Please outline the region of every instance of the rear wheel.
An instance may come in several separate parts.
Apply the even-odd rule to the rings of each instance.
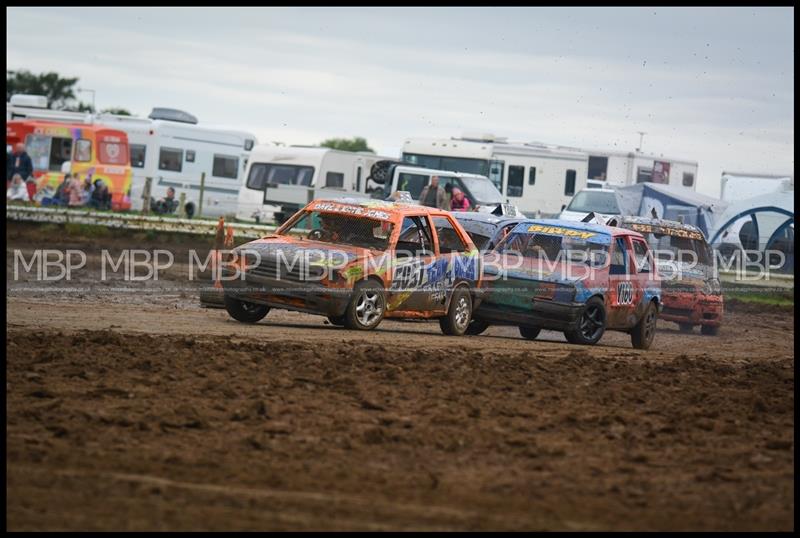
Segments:
[[[268,313],[270,309],[268,306],[256,304],[225,295],[224,300],[225,307],[230,316],[239,321],[245,323],[256,323],[265,317]]]
[[[359,330],[371,330],[378,326],[384,316],[386,308],[385,294],[383,288],[376,283],[371,281],[361,281],[354,288],[352,296],[344,316],[344,323],[347,328]]]
[[[657,319],[657,307],[652,301],[646,309],[644,314],[637,324],[631,332],[631,339],[633,347],[637,349],[649,349],[653,341],[656,329]]]
[[[542,328],[534,327],[526,327],[520,326],[519,329],[520,335],[524,338],[530,340],[535,340],[538,336]]]
[[[586,303],[579,319],[577,328],[564,333],[567,340],[571,343],[585,345],[593,345],[597,343],[604,333],[606,325],[606,314],[603,301],[598,297],[592,297]]]
[[[708,336],[715,336],[719,335],[720,330],[720,326],[701,325],[701,334]]]
[[[471,297],[467,289],[463,287],[454,289],[447,315],[439,320],[441,329],[444,334],[454,336],[460,336],[464,335],[469,325],[472,314],[472,304]]]
[[[687,333],[692,332],[694,326],[690,323],[678,323],[680,332]]]
[[[489,324],[483,321],[477,320],[473,320],[468,326],[464,334],[471,335],[477,335],[481,334],[487,330],[489,326]]]

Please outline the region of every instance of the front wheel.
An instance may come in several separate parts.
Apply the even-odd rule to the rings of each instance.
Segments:
[[[245,323],[256,323],[265,317],[269,312],[270,308],[267,306],[244,301],[225,295],[224,298],[224,304],[229,315],[238,321]]]
[[[534,327],[526,327],[520,326],[519,329],[520,335],[524,338],[530,340],[535,340],[538,336],[542,328]]]
[[[720,326],[701,325],[701,334],[707,336],[715,336],[719,335],[720,330]]]
[[[469,292],[463,287],[454,289],[447,314],[444,318],[440,318],[440,328],[445,335],[456,336],[460,336],[464,335],[469,325],[472,314],[472,301]]]
[[[567,341],[574,344],[589,345],[593,345],[597,343],[604,333],[606,325],[606,315],[604,303],[599,297],[592,297],[585,304],[579,319],[577,328],[564,333]]]
[[[631,332],[631,341],[634,348],[639,349],[649,349],[654,339],[657,321],[657,307],[652,301],[648,306],[643,316]]]
[[[344,324],[348,329],[365,330],[372,330],[381,322],[384,316],[386,308],[386,304],[384,291],[382,287],[371,281],[361,281],[354,288],[353,293],[344,316]]]

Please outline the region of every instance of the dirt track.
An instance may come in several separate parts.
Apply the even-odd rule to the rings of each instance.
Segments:
[[[794,358],[792,313],[730,312],[719,338],[680,334],[673,324],[663,323],[651,352],[632,350],[627,335],[608,333],[598,347],[567,345],[558,333],[542,332],[542,341],[524,342],[509,328],[491,328],[485,337],[441,337],[436,323],[385,322],[369,335],[331,327],[318,317],[274,311],[255,327],[237,324],[222,311],[200,309],[189,291],[148,295],[54,292],[43,288],[39,291],[12,291],[7,303],[7,527],[11,530],[117,529],[122,530],[356,529],[675,530],[792,530],[794,503]]]

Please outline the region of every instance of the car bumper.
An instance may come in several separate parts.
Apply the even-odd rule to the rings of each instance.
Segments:
[[[566,303],[543,300],[534,300],[530,309],[523,309],[503,306],[491,303],[483,302],[476,310],[474,318],[491,324],[535,327],[552,330],[564,331],[576,328],[584,305],[580,303]]]
[[[696,325],[721,326],[724,304],[722,296],[712,296],[687,293],[665,293],[662,298],[663,308],[660,315],[661,319],[678,323],[688,323]]]
[[[223,271],[222,276],[222,283],[224,295],[253,303],[266,305],[271,307],[329,316],[339,316],[344,315],[352,295],[352,289],[344,288],[328,287],[318,282],[308,282],[274,279],[246,272],[244,278],[225,280],[226,276],[230,278],[232,273]]]

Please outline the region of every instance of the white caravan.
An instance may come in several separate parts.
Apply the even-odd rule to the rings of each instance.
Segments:
[[[202,216],[234,215],[236,211],[238,196],[250,152],[258,140],[252,133],[223,127],[200,125],[195,117],[183,111],[155,107],[148,118],[108,114],[96,114],[51,110],[46,108],[46,98],[43,103],[31,96],[15,95],[7,105],[7,118],[31,118],[70,122],[97,123],[124,131],[128,136],[133,174],[131,192],[132,210],[142,210],[145,202],[142,197],[147,177],[151,179],[150,197],[157,200],[165,196],[169,187],[175,188],[177,200],[184,193],[187,216],[199,215],[202,182]]]
[[[310,201],[317,198],[370,197],[372,192],[381,190],[381,185],[368,180],[372,166],[379,161],[390,159],[367,152],[350,152],[315,146],[280,146],[258,145],[252,151],[245,175],[246,179],[239,193],[236,215],[237,220],[261,222],[284,221]]]
[[[415,138],[407,139],[403,146],[403,161],[428,168],[476,174],[487,176],[505,196],[523,212],[531,216],[541,216],[556,215],[575,193],[586,186],[588,155],[580,149],[536,143],[514,143],[489,134],[449,139]]]
[[[721,199],[728,202],[737,202],[757,196],[765,194],[793,190],[793,174],[775,175],[771,175],[751,173],[727,172],[723,172],[721,178]]]
[[[596,150],[584,150],[588,153],[587,186],[591,188],[598,187],[611,188],[617,186],[626,186],[646,182],[652,182],[696,189],[698,162],[671,158],[638,152],[627,152]]]

